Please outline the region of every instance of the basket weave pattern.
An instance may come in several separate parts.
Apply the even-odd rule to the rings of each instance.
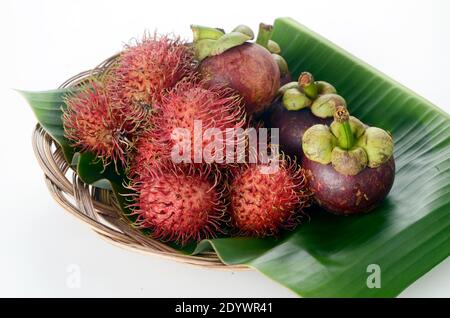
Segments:
[[[88,185],[81,181],[74,170],[70,166],[65,159],[60,147],[44,129],[38,123],[33,134],[33,148],[39,163],[45,175],[46,184],[51,194],[58,204],[71,214],[88,225],[99,235],[111,243],[127,249],[158,256],[193,265],[210,268],[233,270],[240,270],[249,268],[242,265],[224,265],[214,252],[207,252],[193,256],[181,253],[168,245],[143,234],[138,230],[132,227],[129,222],[123,215],[112,192],[108,190],[102,189]],[[61,87],[75,86],[86,80],[89,76],[102,74],[112,65],[117,57],[117,55],[110,58],[92,70],[81,73],[63,83]]]

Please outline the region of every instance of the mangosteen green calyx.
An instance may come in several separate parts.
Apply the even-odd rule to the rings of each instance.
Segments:
[[[334,120],[330,126],[322,125],[315,125],[306,130],[303,136],[302,145],[304,156],[302,160],[302,165],[306,172],[310,188],[315,194],[315,198],[319,205],[332,212],[340,214],[350,214],[364,212],[373,208],[386,197],[394,181],[395,165],[393,158],[393,139],[389,133],[377,127],[368,127],[355,117],[349,115],[348,111],[344,105],[337,105],[334,115]]]
[[[337,105],[346,105],[344,98],[337,94],[336,90],[330,83],[323,81],[315,81],[313,75],[308,72],[302,72],[297,82],[291,82],[286,84],[280,88],[279,92],[282,96],[283,103],[284,107],[288,110],[294,111],[309,107],[312,113],[319,118],[324,118],[333,117],[333,115]]]
[[[337,95],[336,89],[329,83],[322,81],[315,81],[311,73],[307,72],[302,72],[297,81],[288,83],[282,86],[279,90],[279,96],[270,108],[269,112],[266,116],[266,123],[268,127],[279,129],[280,150],[293,157],[300,159],[302,155],[302,137],[305,131],[310,127],[316,124],[330,125],[333,119],[333,113],[337,104],[345,104],[345,100],[341,96]]]
[[[231,87],[241,94],[245,103],[247,114],[258,114],[265,110],[272,102],[275,97],[280,86],[280,78],[288,72],[287,62],[280,56],[281,50],[279,45],[271,39],[272,31],[272,25],[260,24],[259,32],[255,42],[250,42],[254,37],[254,33],[248,26],[240,25],[227,34],[222,29],[206,27],[195,25],[191,26],[194,36],[194,47],[196,59],[199,63],[199,72],[209,85],[223,85]]]

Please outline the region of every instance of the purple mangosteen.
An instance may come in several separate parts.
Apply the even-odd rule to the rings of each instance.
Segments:
[[[281,50],[278,44],[270,39],[272,32],[272,25],[261,24],[256,42],[247,42],[254,37],[252,30],[248,27],[243,25],[238,26],[229,34],[220,29],[197,26],[191,26],[194,33],[194,47],[199,66],[198,70],[203,79],[210,85],[224,85],[234,89],[242,96],[248,115],[260,115],[273,101],[280,86],[280,81],[289,79],[287,63],[279,54]]]
[[[315,125],[306,130],[303,136],[302,145],[304,154],[301,164],[306,174],[309,186],[314,195],[316,202],[325,209],[333,213],[343,215],[356,214],[369,211],[376,207],[388,194],[393,184],[395,176],[395,164],[393,156],[393,141],[391,135],[382,129],[375,127],[369,127],[365,125],[355,117],[350,116],[345,106],[341,105],[336,108],[333,122],[329,126],[321,124]]]

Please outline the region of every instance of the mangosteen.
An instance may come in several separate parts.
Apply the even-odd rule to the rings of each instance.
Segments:
[[[301,73],[297,82],[291,82],[284,85],[280,88],[278,97],[264,116],[267,127],[279,129],[279,137],[280,149],[289,156],[301,159],[302,155],[302,136],[307,129],[316,124],[329,125],[333,119],[333,113],[337,105],[345,103],[344,99],[336,93],[336,89],[329,83],[322,81],[315,81],[311,73],[307,72]]]
[[[286,109],[281,99],[277,99],[273,105],[269,116],[267,116],[267,126],[273,128],[279,128],[279,138],[280,150],[291,157],[300,159],[302,155],[302,137],[305,131],[310,127],[316,124],[322,124],[327,125],[331,123],[332,119],[330,118],[320,118],[314,115],[308,107],[297,111],[291,111]]]
[[[292,81],[292,77],[289,71],[287,73],[283,75],[281,73],[280,78],[280,86],[282,86],[286,84],[291,82]]]
[[[273,101],[280,86],[280,80],[287,75],[287,63],[279,54],[281,51],[279,45],[270,39],[272,32],[272,26],[261,24],[256,43],[250,43],[254,36],[252,31],[249,27],[242,25],[238,26],[231,32],[226,34],[220,29],[196,26],[191,27],[194,33],[194,46],[196,54],[196,58],[199,62],[199,72],[204,80],[211,85],[225,85],[234,89],[239,92],[245,103],[245,107],[248,114],[261,114]]]
[[[356,214],[369,211],[376,207],[388,194],[393,184],[395,175],[395,164],[393,156],[393,140],[389,133],[377,127],[368,127],[356,118],[349,115],[348,111],[344,105],[338,105],[334,114],[334,120],[329,126],[321,124],[315,125],[306,130],[303,136],[302,145],[304,154],[301,164],[305,171],[310,189],[314,194],[316,202],[322,207],[332,213],[344,215]]]

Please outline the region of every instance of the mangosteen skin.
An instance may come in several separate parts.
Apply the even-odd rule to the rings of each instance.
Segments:
[[[246,110],[248,114],[260,113],[271,104],[280,86],[280,72],[277,64],[268,50],[257,44],[251,43],[246,43],[229,49],[219,55],[207,57],[199,66],[199,71],[203,78],[211,85],[226,85],[238,91],[243,98]]]
[[[288,73],[285,73],[287,74],[281,76],[280,79],[280,87],[291,82],[292,82],[292,77],[289,71]]]
[[[334,118],[321,119],[313,114],[308,107],[297,111],[288,111],[283,105],[281,99],[278,99],[270,109],[270,113],[267,117],[267,126],[271,128],[279,128],[279,133],[280,149],[286,154],[292,157],[301,158],[303,154],[302,147],[302,136],[307,129],[316,124],[330,125]]]
[[[393,184],[395,176],[395,162],[393,157],[377,168],[369,168],[367,167],[355,176],[348,176],[341,174],[334,169],[331,164],[326,165],[310,160],[304,155],[301,164],[305,172],[310,190],[314,193],[314,198],[319,205],[328,211],[340,215],[352,215],[370,211],[383,201],[389,192]]]

